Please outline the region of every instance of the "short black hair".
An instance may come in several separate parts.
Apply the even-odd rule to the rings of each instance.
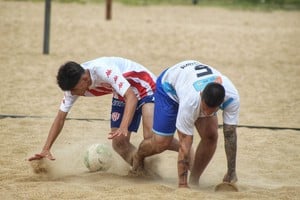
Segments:
[[[71,61],[64,63],[60,68],[59,68],[57,76],[57,83],[62,90],[65,91],[73,89],[79,81],[81,77],[84,73],[85,71],[81,65],[75,62]]]
[[[221,84],[213,82],[214,83],[211,83],[207,84],[202,93],[202,94],[201,98],[204,100],[205,104],[209,107],[216,107],[220,106],[223,102],[225,97],[225,90],[223,86]]]

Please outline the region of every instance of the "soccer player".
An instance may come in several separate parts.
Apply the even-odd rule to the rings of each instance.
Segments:
[[[236,147],[237,143],[236,126],[238,122],[239,110],[239,94],[231,81],[225,76],[215,69],[205,64],[192,60],[188,60],[179,63],[165,70],[158,78],[156,84],[155,100],[153,126],[152,130],[154,133],[151,138],[144,139],[140,144],[138,149],[133,158],[133,171],[143,170],[143,164],[145,157],[160,153],[167,149],[173,139],[174,133],[177,129],[179,140],[179,148],[177,168],[178,168],[178,183],[179,187],[188,187],[188,169],[191,168],[189,183],[195,185],[199,185],[199,179],[201,175],[213,156],[217,146],[218,130],[218,123],[217,112],[219,109],[223,110],[223,129],[225,140],[225,149],[228,169],[223,179],[223,182],[237,182],[236,169]],[[195,126],[201,140],[196,149],[193,165],[189,161],[190,150],[193,142],[193,132]]]
[[[145,139],[151,137],[152,133],[154,98],[156,76],[147,69],[141,65],[133,61],[124,58],[116,57],[102,57],[80,64],[73,62],[67,62],[59,68],[57,76],[57,82],[60,88],[64,91],[64,96],[60,108],[48,134],[47,139],[41,152],[29,158],[29,161],[40,159],[45,157],[51,160],[55,159],[50,150],[52,146],[62,129],[68,113],[79,96],[99,96],[113,93],[111,113],[111,131],[107,137],[112,140],[113,149],[129,164],[132,165],[132,156],[136,149],[130,142],[131,132],[137,132],[140,122],[142,116],[143,124],[143,136]],[[174,139],[174,146],[170,145],[171,150],[178,150],[178,141]]]

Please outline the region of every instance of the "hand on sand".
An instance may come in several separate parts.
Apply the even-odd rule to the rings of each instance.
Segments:
[[[219,184],[215,187],[215,191],[230,191],[237,192],[239,191],[237,186],[233,183],[224,182]]]
[[[43,159],[44,158],[48,158],[50,160],[55,160],[55,159],[50,152],[51,151],[45,151],[47,150],[43,151],[39,154],[36,154],[28,159],[28,161],[39,160]]]
[[[238,188],[236,184],[235,184],[238,180],[235,172],[234,172],[230,174],[226,173],[223,179],[223,183],[218,184],[215,188],[215,191],[233,191],[238,192]]]
[[[238,180],[235,172],[234,172],[230,174],[227,173],[224,175],[223,182],[232,183],[236,183]]]

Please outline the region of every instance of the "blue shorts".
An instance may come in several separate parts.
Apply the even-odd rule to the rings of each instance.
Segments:
[[[111,128],[119,128],[121,123],[124,112],[125,106],[125,102],[121,100],[114,98],[112,100],[111,119]],[[138,101],[137,107],[131,123],[128,129],[128,131],[133,132],[137,132],[138,129],[140,124],[142,113],[142,106],[146,103],[154,103],[154,96],[152,95],[148,96],[147,96]]]
[[[166,136],[173,136],[176,130],[176,120],[178,112],[178,108],[179,106],[177,102],[176,102],[167,95],[162,86],[161,81],[161,77],[163,76],[164,72],[158,77],[156,84],[156,90],[154,95],[155,99],[154,113],[153,128],[153,132],[159,135]]]

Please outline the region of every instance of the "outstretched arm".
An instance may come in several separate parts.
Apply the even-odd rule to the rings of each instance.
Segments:
[[[122,135],[127,136],[128,132],[128,128],[130,124],[135,113],[136,108],[138,100],[134,92],[131,88],[130,89],[129,87],[124,96],[125,100],[125,106],[124,113],[120,126],[116,131],[109,134],[108,139],[111,139],[117,136],[118,136]]]
[[[56,139],[60,133],[64,125],[65,120],[68,113],[59,110],[55,119],[51,127],[46,141],[41,153],[37,154],[36,154],[28,159],[29,161],[42,159],[43,158],[45,157],[51,160],[55,160],[50,151],[51,148]]]
[[[227,182],[232,183],[237,182],[236,167],[236,160],[237,144],[237,140],[236,125],[231,125],[225,124],[223,125],[223,129],[225,144],[225,149],[227,160],[227,172],[224,177],[223,180],[223,182]]]

